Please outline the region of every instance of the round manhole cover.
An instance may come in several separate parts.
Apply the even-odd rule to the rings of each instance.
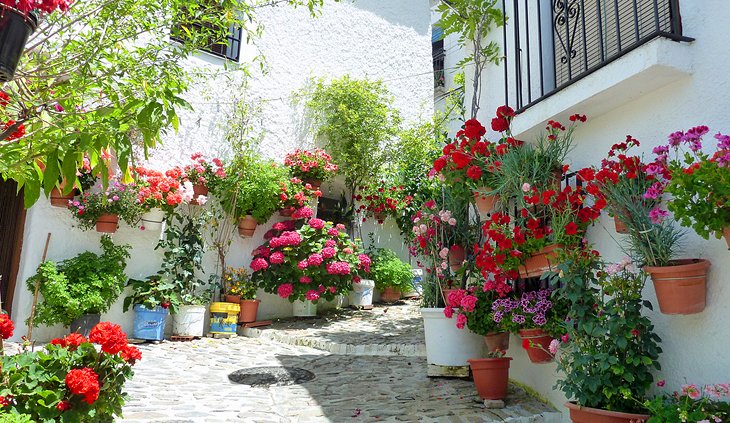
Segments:
[[[258,367],[238,370],[228,375],[229,379],[234,383],[248,385],[256,387],[279,386],[284,386],[297,384],[315,379],[314,373],[300,368],[288,367]]]

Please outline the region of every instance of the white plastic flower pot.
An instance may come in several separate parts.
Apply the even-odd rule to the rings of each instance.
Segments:
[[[145,213],[141,216],[142,225],[145,230],[158,231],[162,229],[165,219],[165,213],[162,209],[154,208],[149,211]]]
[[[353,283],[353,292],[350,294],[349,299],[350,305],[355,306],[363,307],[372,305],[373,301],[373,295],[375,286],[375,282],[373,280],[363,279],[358,283]]]
[[[296,300],[293,304],[293,316],[298,317],[315,317],[317,314],[317,305],[311,301],[307,300],[303,301]]]
[[[204,333],[205,323],[205,318],[206,306],[196,305],[184,305],[179,307],[178,311],[173,317],[173,334],[181,336],[189,336],[202,337]]]
[[[447,366],[469,366],[468,359],[483,357],[484,342],[483,337],[474,333],[467,328],[462,329],[456,328],[456,317],[449,319],[444,314],[444,308],[421,308],[421,312],[424,322],[427,361],[428,365]]]

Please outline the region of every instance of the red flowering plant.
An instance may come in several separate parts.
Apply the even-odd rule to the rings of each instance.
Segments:
[[[0,5],[12,8],[22,13],[26,14],[33,12],[53,13],[57,10],[64,12],[68,11],[73,1],[71,0],[1,0]]]
[[[173,168],[164,172],[141,166],[135,167],[136,177],[136,184],[138,188],[138,194],[137,201],[142,206],[143,210],[148,211],[155,208],[170,210],[181,204],[186,200],[189,202],[192,195],[181,182],[183,171],[178,167]]]
[[[404,186],[400,185],[396,185],[381,179],[380,181],[360,187],[354,198],[360,205],[357,210],[362,217],[363,222],[370,218],[374,218],[381,225],[388,216],[396,217],[400,215],[413,199],[412,196],[405,194]]]
[[[226,173],[222,161],[218,158],[208,160],[201,152],[196,152],[191,155],[192,164],[186,165],[183,169],[183,181],[189,181],[194,185],[204,186],[209,188],[214,186],[221,180],[226,177]]]
[[[297,177],[293,177],[288,180],[283,180],[278,182],[280,187],[279,197],[281,204],[282,214],[290,216],[295,210],[305,206],[314,199],[322,196],[322,191]]]
[[[332,157],[325,151],[321,149],[316,149],[312,151],[298,149],[291,153],[285,155],[284,165],[289,168],[291,174],[296,177],[318,187],[318,183],[326,181],[332,178],[338,170],[338,165],[332,163]]]
[[[266,242],[253,251],[253,259],[250,265],[252,272],[252,281],[269,293],[276,294],[291,301],[300,300],[307,300],[315,302],[321,298],[332,300],[339,294],[346,294],[351,291],[353,283],[358,283],[363,275],[370,272],[371,261],[358,244],[350,240],[343,225],[337,225],[312,217],[312,211],[307,206],[294,212],[294,220],[275,223],[272,228],[264,237]]]
[[[103,322],[93,327],[88,339],[77,333],[53,340],[41,351],[24,350],[18,354],[4,355],[0,349],[0,362],[2,366],[0,377],[0,421],[3,414],[18,414],[29,417],[31,421],[112,421],[115,416],[120,416],[126,395],[123,391],[124,382],[133,376],[132,366],[142,358],[141,352],[135,347],[128,344],[126,335],[117,324]],[[0,329],[4,320],[0,316]]]
[[[138,201],[138,188],[134,183],[128,184],[123,183],[118,180],[111,180],[105,190],[100,184],[88,191],[84,192],[78,200],[69,200],[69,208],[73,216],[79,223],[80,227],[87,230],[94,227],[98,218],[106,214],[116,215],[131,226],[135,225],[139,219],[142,209]]]
[[[727,240],[730,234],[727,229],[730,225],[730,136],[719,133],[714,136],[717,143],[715,153],[707,153],[703,151],[702,137],[709,132],[708,126],[697,126],[684,132],[680,131],[670,135],[668,144],[653,148],[657,159],[647,167],[648,174],[655,175],[657,180],[645,193],[645,198],[656,199],[664,192],[672,195],[667,200],[667,208],[683,226],[692,228],[701,236],[706,239],[712,234],[719,239],[725,230]],[[650,212],[653,221],[660,220],[667,215],[666,211],[656,207]]]
[[[451,211],[442,209],[437,211],[437,203],[433,200],[429,200],[424,205],[413,217],[412,237],[409,244],[409,250],[411,255],[418,258],[417,265],[425,269],[428,274],[432,275],[445,282],[450,275],[449,264],[449,253],[452,246],[449,242],[448,233],[454,230],[457,225],[457,220],[452,216]]]

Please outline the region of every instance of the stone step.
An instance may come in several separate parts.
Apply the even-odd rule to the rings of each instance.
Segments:
[[[345,355],[388,356],[422,357],[426,356],[425,344],[402,344],[398,343],[376,344],[349,344],[339,343],[313,336],[301,336],[272,328],[243,328],[241,333],[245,336],[251,338],[260,338],[296,346],[303,346],[329,352],[334,354]]]

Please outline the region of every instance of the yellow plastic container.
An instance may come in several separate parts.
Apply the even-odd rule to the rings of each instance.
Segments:
[[[210,322],[210,333],[229,334],[237,334],[237,329],[238,317],[240,310],[240,304],[221,302],[213,302],[210,306],[210,311],[211,315]]]

